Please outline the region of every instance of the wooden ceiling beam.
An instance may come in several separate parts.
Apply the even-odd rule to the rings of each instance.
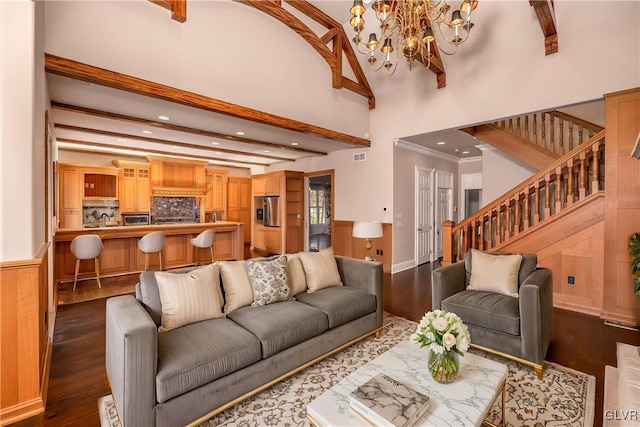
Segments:
[[[55,123],[53,127],[61,129],[82,132],[111,137],[136,140],[173,146],[178,146],[184,148],[194,149],[224,153],[252,157],[257,157],[281,161],[295,161],[295,158],[288,158],[256,153],[246,152],[216,147],[210,147],[176,141],[147,137],[97,129],[64,124],[60,123]]]
[[[171,13],[171,18],[176,21],[182,23],[186,22],[186,0],[149,0],[150,2],[169,10]]]
[[[113,150],[126,150],[141,151],[146,154],[137,157],[144,157],[149,154],[167,155],[181,158],[209,160],[242,164],[261,166],[266,166],[263,163],[240,161],[225,159],[199,155],[185,155],[169,151],[149,149],[131,148],[127,148],[120,145],[117,145],[80,140],[64,138],[56,138],[57,141],[76,144],[105,148],[110,149],[102,152],[106,153],[113,153]],[[218,164],[216,165],[232,168],[249,169],[246,167],[223,164]],[[73,149],[66,147],[61,147],[58,149],[73,151]],[[90,152],[94,152],[90,150],[75,149],[75,151]]]
[[[196,108],[285,129],[314,135],[357,146],[371,147],[369,140],[269,113],[227,102],[210,97],[117,72],[93,66],[69,59],[45,53],[45,70],[50,73],[93,83],[133,93],[147,96]]]
[[[370,110],[375,108],[375,98],[369,84],[349,43],[344,43],[347,38],[342,25],[305,0],[289,0],[285,3],[327,28],[329,31],[320,37],[293,14],[282,7],[280,2],[257,0],[234,0],[240,3],[253,7],[280,21],[298,34],[316,50],[328,64],[332,72],[332,88],[345,88],[368,98]],[[344,85],[345,78],[342,71],[343,63],[343,52],[357,79],[357,91],[352,83]],[[326,46],[329,42],[333,42],[333,51]]]
[[[530,0],[529,3],[533,7],[545,38],[545,55],[549,55],[558,52],[558,37],[555,19],[555,13],[553,0]]]
[[[327,152],[307,149],[296,146],[278,144],[254,139],[205,130],[188,127],[130,116],[83,107],[51,101],[52,109],[72,112],[97,117],[134,123],[169,130],[202,136],[210,138],[227,140],[227,141],[251,144],[278,149],[316,155],[327,155]]]

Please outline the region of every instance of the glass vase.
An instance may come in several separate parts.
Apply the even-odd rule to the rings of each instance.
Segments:
[[[459,355],[453,350],[445,350],[440,354],[430,350],[428,361],[428,365],[429,371],[434,380],[440,383],[450,383],[457,377],[459,370]]]

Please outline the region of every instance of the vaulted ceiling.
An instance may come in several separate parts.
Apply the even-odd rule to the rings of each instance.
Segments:
[[[56,138],[60,149],[90,152],[117,152],[124,156],[142,157],[149,154],[173,155],[208,160],[214,165],[235,168],[261,166],[313,156],[324,156],[333,151],[356,147],[367,148],[370,144],[368,139],[230,103],[179,88],[172,87],[65,58],[47,54],[45,60],[48,87],[52,103],[52,118]],[[301,36],[326,62],[332,73],[332,88],[343,88],[367,99],[370,108],[375,108],[375,96],[342,24],[349,19],[350,1],[314,1],[294,0],[288,1],[238,0],[248,7],[252,7],[280,21],[292,30],[291,37]],[[558,50],[552,0],[529,0],[542,28],[547,54]],[[187,0],[152,1],[169,10],[167,18],[182,22],[189,21]],[[438,88],[446,85],[445,64],[435,60],[431,70],[435,74]]]

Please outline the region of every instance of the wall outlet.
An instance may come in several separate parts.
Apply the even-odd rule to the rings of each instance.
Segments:
[[[570,285],[574,285],[575,283],[575,277],[571,275],[569,275],[568,278],[568,284]]]

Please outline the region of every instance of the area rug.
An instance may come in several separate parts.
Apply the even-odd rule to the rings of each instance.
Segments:
[[[384,330],[381,338],[370,337],[306,369],[203,423],[201,427],[226,426],[311,426],[306,416],[306,405],[355,370],[390,349],[415,331],[416,323],[399,317],[389,316],[384,319]],[[533,369],[501,357],[472,349],[472,353],[500,362],[508,366],[506,409],[506,426],[551,426],[592,427],[594,420],[595,396],[595,377],[549,362],[544,362],[544,379],[539,381]],[[108,396],[99,400],[102,427],[119,427],[112,400]],[[501,398],[488,413],[487,419],[495,424],[500,420],[501,408]]]

